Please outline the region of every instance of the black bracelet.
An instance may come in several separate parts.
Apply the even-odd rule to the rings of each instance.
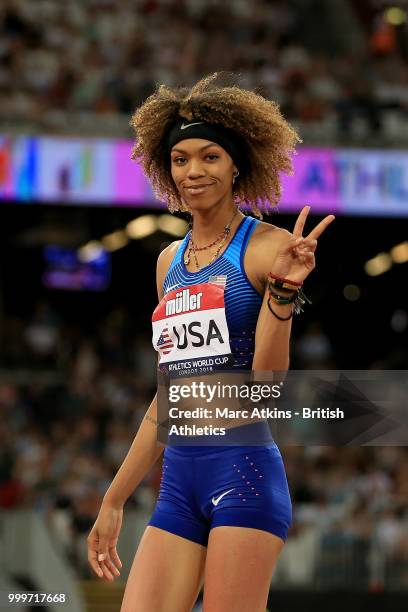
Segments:
[[[270,302],[271,298],[269,296],[267,304],[270,311],[276,318],[282,321],[286,321],[292,318],[293,316],[293,308],[289,316],[285,317],[282,317],[275,312],[272,308],[270,304]]]
[[[298,293],[297,289],[296,291],[291,291],[290,295],[283,296],[278,293],[272,289],[273,285],[270,283],[268,287],[270,295],[277,303],[286,304],[294,303],[296,299]]]

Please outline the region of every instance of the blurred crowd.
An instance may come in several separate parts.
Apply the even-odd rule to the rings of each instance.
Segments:
[[[373,591],[389,588],[407,588],[408,582],[408,447],[387,446],[354,447],[315,446],[303,447],[289,446],[282,449],[294,507],[294,519],[283,563],[278,567],[276,581],[305,586],[313,583],[324,588],[366,588]]]
[[[47,302],[39,302],[29,320],[6,318],[3,322],[3,340],[1,344],[0,407],[0,510],[29,507],[45,516],[65,554],[84,577],[91,574],[85,554],[84,541],[96,518],[103,496],[129,448],[154,394],[156,385],[156,358],[148,336],[141,336],[125,307],[116,308],[87,332],[60,319]],[[345,573],[370,588],[380,588],[388,578],[400,586],[408,584],[408,449],[404,447],[376,447],[286,446],[282,449],[294,508],[294,519],[285,553],[276,578],[281,583],[310,585],[315,580],[325,586],[344,586],[339,559],[343,562]],[[303,366],[312,368],[335,367],[329,340],[315,322],[294,346],[294,359],[297,364],[296,353],[303,353]],[[152,511],[159,491],[162,459],[160,459],[127,502],[127,507]],[[356,573],[352,561],[361,565]],[[298,561],[308,557],[308,565]]]
[[[405,24],[395,28],[386,23],[380,14],[364,29],[357,10],[353,13],[353,2],[345,4],[343,19],[347,9],[356,35],[347,46],[346,37],[351,35],[351,30],[340,16],[329,13],[336,7],[318,0],[304,2],[283,0],[120,0],[71,0],[65,3],[46,0],[2,0],[0,7],[0,124],[4,127],[23,120],[32,125],[67,128],[67,112],[76,117],[85,114],[89,124],[92,117],[124,116],[127,128],[129,114],[154,90],[156,83],[191,85],[205,74],[220,70],[230,70],[241,74],[243,86],[257,89],[265,96],[277,101],[286,117],[303,125],[314,124],[341,138],[351,136],[358,120],[362,120],[368,135],[380,135],[387,127],[384,117],[390,112],[403,124],[408,106],[408,71],[404,41]],[[70,131],[75,132],[76,124],[69,124]]]

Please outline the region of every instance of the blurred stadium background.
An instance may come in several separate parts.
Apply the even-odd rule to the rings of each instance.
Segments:
[[[307,282],[313,305],[293,325],[292,369],[408,369],[406,282],[408,194],[408,2],[377,0],[64,0],[1,0],[0,7],[0,591],[32,590],[68,593],[70,611],[116,611],[139,538],[152,511],[159,489],[161,460],[127,502],[119,549],[124,566],[121,581],[106,585],[94,578],[87,562],[86,541],[106,490],[127,451],[155,391],[155,356],[150,344],[150,315],[156,303],[155,262],[161,247],[186,232],[186,221],[169,216],[161,203],[156,202],[138,167],[130,161],[130,114],[154,89],[157,82],[189,85],[205,74],[223,69],[240,73],[243,85],[275,100],[303,137],[294,177],[285,180],[284,198],[270,220],[290,230],[302,205],[310,202],[315,220],[333,210],[338,218],[321,240],[317,269]],[[320,447],[282,447],[294,506],[294,523],[271,585],[269,608],[277,611],[318,610],[329,604],[332,610],[402,610],[408,589],[408,456],[407,447]]]

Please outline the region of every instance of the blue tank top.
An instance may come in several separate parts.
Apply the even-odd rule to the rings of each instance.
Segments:
[[[189,234],[183,239],[169,268],[163,283],[163,290],[165,294],[170,290],[208,282],[211,276],[226,276],[225,297],[225,310],[230,339],[230,345],[234,361],[233,367],[241,369],[251,369],[255,345],[255,333],[257,321],[263,298],[255,289],[250,282],[244,269],[243,260],[248,243],[259,221],[251,217],[245,217],[241,222],[223,254],[212,263],[195,272],[188,271],[184,263],[184,254],[188,245]]]

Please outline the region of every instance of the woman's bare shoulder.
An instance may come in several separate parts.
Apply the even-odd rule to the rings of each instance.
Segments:
[[[158,257],[157,263],[163,265],[167,261],[169,261],[169,263],[176,253],[178,248],[182,242],[182,240],[177,240],[172,242],[163,249],[160,253]]]
[[[163,283],[168,270],[173,259],[176,254],[177,250],[182,242],[182,240],[177,240],[172,242],[161,251],[158,257],[157,262],[156,274],[157,288],[159,299],[163,296]]]
[[[259,246],[265,243],[271,244],[271,240],[278,243],[282,240],[286,239],[291,235],[290,232],[285,229],[272,224],[261,221],[256,227],[253,234],[253,242]]]

